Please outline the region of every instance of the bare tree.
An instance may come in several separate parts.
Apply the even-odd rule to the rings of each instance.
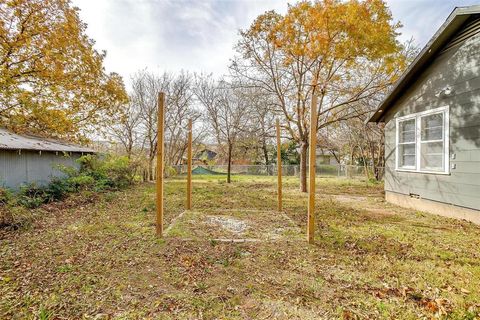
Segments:
[[[268,166],[271,162],[268,147],[272,142],[275,135],[275,130],[274,126],[275,118],[275,113],[274,106],[269,96],[257,88],[256,87],[238,83],[233,84],[237,90],[237,91],[249,106],[249,110],[250,110],[247,129],[250,138],[248,141],[254,145],[253,147],[260,150],[263,158],[262,162]]]
[[[129,159],[132,158],[133,151],[135,146],[139,146],[141,142],[140,121],[141,123],[140,111],[137,104],[130,102],[124,105],[119,113],[117,121],[111,125],[109,131],[111,135],[117,141],[121,144],[125,151],[125,153]]]
[[[194,122],[201,117],[201,113],[195,107],[195,98],[192,86],[192,78],[190,74],[181,72],[179,75],[172,78],[167,87],[167,104],[165,128],[166,146],[165,158],[167,163],[173,165],[177,165],[181,163],[187,147],[187,141],[185,137],[188,120],[190,119]],[[202,129],[194,137],[193,144],[199,139]]]
[[[211,76],[198,76],[195,88],[196,95],[199,101],[204,107],[206,112],[205,119],[209,124],[214,134],[218,144],[226,149],[228,169],[227,170],[227,182],[231,183],[231,168],[233,152],[243,133],[246,132],[247,120],[249,116],[249,108],[248,104],[242,97],[239,91],[232,87],[229,83],[224,80],[216,81]]]
[[[149,179],[153,179],[154,174],[153,169],[153,165],[156,154],[157,142],[157,132],[158,94],[161,90],[166,93],[165,137],[166,142],[165,147],[165,159],[167,164],[174,165],[180,164],[186,149],[186,139],[185,137],[187,124],[189,119],[196,120],[202,115],[194,106],[195,101],[192,89],[192,78],[189,73],[183,72],[177,75],[165,73],[159,76],[143,70],[136,73],[132,79],[132,92],[131,101],[139,111],[139,129],[144,138],[142,142],[143,150],[147,153],[148,165]],[[196,141],[199,135],[195,135]]]

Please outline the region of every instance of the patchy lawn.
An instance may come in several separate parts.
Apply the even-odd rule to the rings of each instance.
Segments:
[[[480,316],[480,227],[464,222],[398,208],[383,201],[382,186],[347,180],[319,179],[315,246],[305,243],[306,195],[298,192],[297,179],[287,178],[284,189],[285,213],[275,213],[276,203],[275,178],[235,177],[231,186],[223,182],[224,177],[194,177],[194,210],[181,215],[185,200],[184,177],[166,181],[166,228],[174,221],[163,241],[154,237],[154,184],[143,184],[124,191],[97,195],[93,202],[72,198],[65,202],[43,207],[35,211],[36,220],[26,229],[0,232],[0,319],[120,318],[201,319],[254,319],[391,318],[412,319],[437,317],[455,319],[473,319]],[[224,242],[229,239],[253,241],[239,242]]]

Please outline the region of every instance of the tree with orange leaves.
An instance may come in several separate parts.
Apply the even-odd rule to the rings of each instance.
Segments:
[[[0,125],[18,131],[25,131],[49,136],[76,139],[82,138],[87,131],[108,120],[117,112],[117,108],[128,100],[121,77],[116,73],[107,74],[103,67],[104,53],[97,52],[93,47],[94,41],[88,38],[85,33],[86,25],[79,19],[78,9],[73,8],[69,0],[5,0],[0,3]]]
[[[300,147],[301,169],[301,191],[306,192],[306,170],[309,135],[309,106],[313,94],[318,96],[317,115],[317,130],[334,123],[361,116],[369,112],[406,66],[406,61],[402,45],[397,41],[399,23],[394,23],[390,12],[383,0],[348,1],[324,0],[315,2],[303,1],[290,7],[284,16],[273,11],[267,12],[259,16],[248,29],[241,32],[241,39],[236,48],[240,55],[235,58],[231,66],[232,74],[247,85],[261,88],[265,94],[274,98],[277,114],[283,116],[282,127]]]

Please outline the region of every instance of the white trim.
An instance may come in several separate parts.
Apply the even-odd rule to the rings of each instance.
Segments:
[[[402,172],[410,172],[431,174],[450,175],[450,148],[449,125],[449,105],[437,108],[396,118],[396,122],[395,161],[395,170]],[[421,170],[421,149],[422,143],[431,143],[433,142],[443,142],[444,166],[444,171]],[[441,113],[443,114],[443,125],[442,129],[443,140],[421,141],[421,118],[427,116],[431,115]],[[403,144],[415,144],[415,165],[413,166],[399,167],[400,160],[399,157],[399,145]],[[400,128],[399,124],[404,121],[410,120],[415,119],[415,141],[408,143],[400,143],[399,140]]]

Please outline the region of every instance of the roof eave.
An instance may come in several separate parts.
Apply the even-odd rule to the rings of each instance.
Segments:
[[[472,14],[476,14],[480,12],[480,5],[465,7],[459,7],[455,8],[446,20],[425,46],[396,83],[390,92],[373,113],[366,122],[373,122],[378,123],[384,121],[385,117],[392,105],[398,98],[401,93],[416,78],[415,76],[425,68],[435,55],[446,43],[451,37]]]

